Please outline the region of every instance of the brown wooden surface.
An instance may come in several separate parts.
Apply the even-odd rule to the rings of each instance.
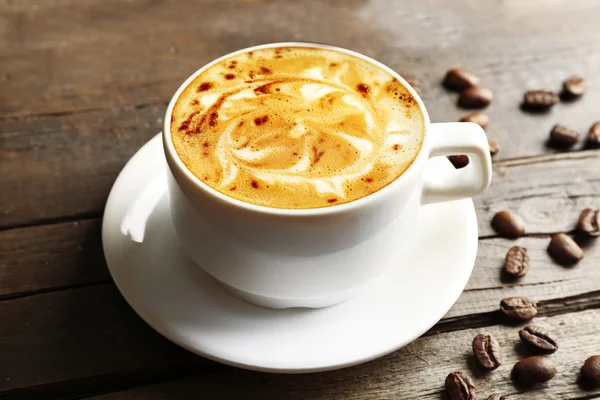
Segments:
[[[600,150],[576,150],[559,154],[544,144],[550,127],[559,121],[584,132],[600,117],[600,2],[593,0],[480,1],[408,0],[289,1],[281,0],[184,1],[0,0],[0,399],[26,399],[96,398],[101,399],[414,399],[439,399],[446,373],[462,369],[474,375],[481,399],[500,391],[512,399],[600,399],[600,390],[586,390],[577,383],[579,366],[590,354],[600,354],[600,244],[587,243],[584,261],[569,269],[555,264],[545,251],[551,232],[572,231],[581,208],[600,205]],[[137,148],[160,130],[166,104],[179,84],[202,64],[229,51],[255,44],[289,40],[300,40],[330,43],[368,54],[421,83],[421,93],[433,121],[454,121],[467,112],[455,108],[456,95],[445,91],[439,83],[447,68],[460,65],[474,71],[496,95],[486,112],[491,119],[487,134],[503,146],[494,166],[494,181],[486,194],[475,200],[479,220],[480,245],[475,268],[466,290],[448,314],[420,340],[381,359],[339,371],[293,377],[240,371],[187,353],[156,334],[132,312],[113,285],[103,259],[99,234],[104,203],[117,173]],[[503,325],[497,309],[499,299],[511,295],[527,295],[540,302],[540,321],[559,335],[560,350],[553,357],[559,367],[558,377],[528,393],[514,387],[509,379],[510,368],[524,353],[518,344],[517,327]],[[558,89],[563,79],[576,72],[590,80],[590,91],[577,102],[558,104],[550,113],[536,115],[526,114],[518,108],[523,91],[529,88]],[[474,366],[470,353],[470,342],[477,332],[491,332],[499,338],[505,357],[501,369],[485,375]],[[501,209],[514,209],[524,217],[529,235],[516,241],[498,238],[488,225],[492,215]],[[518,282],[503,281],[500,271],[506,250],[516,243],[529,248],[532,264],[530,273]]]

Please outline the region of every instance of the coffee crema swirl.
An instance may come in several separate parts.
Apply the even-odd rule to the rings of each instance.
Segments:
[[[180,158],[191,172],[206,184],[224,194],[245,202],[269,207],[297,209],[324,207],[356,200],[381,189],[402,174],[410,165],[418,153],[424,136],[423,116],[416,102],[405,87],[385,70],[363,59],[334,50],[305,47],[280,47],[252,51],[232,56],[209,67],[195,78],[177,100],[172,113],[171,132],[173,143]]]

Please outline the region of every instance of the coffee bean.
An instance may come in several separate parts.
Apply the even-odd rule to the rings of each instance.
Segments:
[[[582,232],[588,235],[593,237],[600,236],[600,214],[598,209],[587,208],[582,211],[579,217],[578,224],[578,229]]]
[[[502,313],[511,319],[517,321],[522,321],[531,319],[535,317],[537,313],[537,308],[536,303],[525,297],[512,297],[501,300],[500,307]]]
[[[588,133],[588,143],[595,146],[600,145],[600,120],[592,125]]]
[[[577,97],[582,95],[587,91],[588,85],[586,81],[581,77],[577,75],[573,75],[567,79],[563,83],[563,93],[568,97]]]
[[[475,357],[481,366],[489,370],[497,369],[501,364],[501,356],[499,342],[491,335],[478,334],[474,339],[472,343],[472,347]]]
[[[513,212],[509,211],[500,211],[494,215],[491,224],[495,231],[502,236],[510,238],[517,238],[523,236],[525,232],[524,223],[523,219],[517,214]]]
[[[527,345],[531,348],[537,351],[547,353],[554,353],[558,348],[556,341],[551,337],[548,331],[538,326],[530,325],[519,331],[519,335],[523,343]]]
[[[576,130],[570,128],[556,123],[553,127],[550,133],[549,143],[554,147],[563,148],[567,148],[572,146],[580,140],[581,136]]]
[[[524,94],[523,103],[523,108],[528,109],[526,110],[540,111],[549,109],[559,101],[559,96],[555,92],[544,90],[529,90]]]
[[[505,259],[505,264],[504,268],[506,273],[510,276],[514,278],[522,277],[528,272],[530,260],[526,248],[521,247],[517,246],[513,246],[507,253]]]
[[[469,164],[469,159],[467,155],[450,155],[452,156],[448,156],[448,158],[457,170],[464,167]]]
[[[505,400],[505,397],[503,395],[497,394],[493,394],[486,399],[489,400]]]
[[[466,373],[458,371],[459,372],[453,372],[448,375],[445,380],[445,384],[446,392],[448,396],[449,400],[476,400],[475,388],[473,383],[470,377]]]
[[[585,362],[581,369],[581,373],[584,378],[589,382],[594,384],[600,386],[600,355],[596,355],[588,358]]]
[[[467,89],[462,92],[459,97],[458,101],[458,105],[464,108],[482,108],[488,106],[492,102],[493,98],[493,93],[491,89],[474,86]]]
[[[579,262],[584,256],[583,250],[579,246],[571,237],[563,233],[560,233],[553,235],[550,243],[548,249],[549,254],[559,263],[565,265],[570,265]]]
[[[556,370],[554,363],[550,358],[541,356],[531,356],[516,363],[513,369],[513,377],[520,386],[529,387],[551,380],[556,375]]]
[[[470,122],[475,123],[482,127],[484,129],[486,128],[489,123],[489,117],[485,114],[481,112],[475,112],[465,116],[458,121],[463,122]]]
[[[501,148],[500,145],[496,142],[490,139],[488,139],[488,143],[490,151],[491,156],[498,154]]]
[[[447,88],[451,90],[458,91],[462,91],[470,87],[477,86],[479,83],[479,78],[472,74],[459,68],[455,68],[447,71],[447,72],[443,81],[443,85]]]

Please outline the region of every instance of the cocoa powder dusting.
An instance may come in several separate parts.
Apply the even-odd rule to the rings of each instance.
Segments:
[[[198,88],[198,92],[201,92],[206,91],[212,88],[213,86],[213,84],[209,82],[203,82]]]
[[[357,84],[356,88],[360,94],[364,97],[368,97],[367,96],[370,90],[369,86],[363,83],[358,83],[360,84]]]
[[[311,165],[312,166],[319,162],[319,161],[324,154],[324,151],[319,151],[317,147],[316,146],[312,146],[311,148],[313,155],[313,159]]]
[[[254,92],[257,93],[267,94],[268,92],[268,87],[270,86],[270,82],[269,84],[262,85],[254,89]]]
[[[269,68],[262,66],[261,65],[260,69],[263,74],[271,74],[272,72]]]
[[[218,121],[218,113],[216,112],[212,112],[210,115],[209,122],[209,126],[213,127],[217,125]]]
[[[263,124],[268,121],[268,115],[263,115],[265,116],[255,118],[254,121],[257,126],[259,126]]]
[[[259,186],[257,181],[256,180],[252,180],[251,185],[253,188],[258,189]]]
[[[194,111],[196,112],[191,113],[186,120],[182,122],[178,129],[178,131],[186,131],[186,133],[193,133],[191,132],[187,132],[190,125],[194,117],[199,114],[199,111]],[[173,116],[172,118],[172,123],[173,121]]]
[[[336,198],[330,198],[332,199],[328,199],[327,202],[330,203],[334,203],[338,201]]]
[[[235,75],[230,73],[225,75],[225,79],[230,80],[234,79],[235,77]]]

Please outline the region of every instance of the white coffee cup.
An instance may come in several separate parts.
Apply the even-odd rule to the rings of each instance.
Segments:
[[[472,123],[430,123],[426,109],[418,95],[402,77],[384,65],[361,54],[328,45],[301,43],[275,43],[244,49],[222,57],[201,68],[184,82],[174,95],[167,109],[163,133],[164,149],[170,172],[168,186],[173,224],[183,248],[198,265],[236,296],[255,304],[272,308],[329,306],[349,298],[392,264],[394,268],[402,268],[402,253],[409,244],[417,222],[419,207],[423,204],[468,198],[482,193],[490,183],[492,170],[487,138],[481,127]],[[364,59],[388,72],[406,86],[421,108],[425,123],[425,137],[420,151],[410,167],[393,182],[374,193],[349,203],[314,209],[278,209],[246,203],[227,196],[211,188],[193,175],[176,153],[170,134],[170,122],[174,104],[184,89],[205,69],[233,55],[258,49],[297,46],[331,49]],[[424,172],[429,158],[455,154],[468,154],[471,162],[465,167],[425,181]]]

